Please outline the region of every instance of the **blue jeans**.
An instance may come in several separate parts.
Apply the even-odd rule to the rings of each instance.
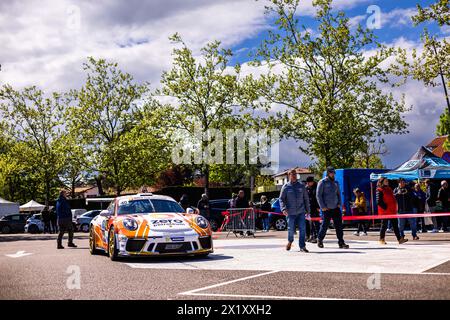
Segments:
[[[406,222],[408,220],[410,225],[412,236],[415,237],[417,236],[417,229],[416,218],[405,218],[403,219],[398,219],[399,229],[400,236],[403,237],[405,236],[404,233]],[[398,213],[401,214],[403,213]]]
[[[262,217],[263,230],[264,230],[268,231],[270,228],[269,218],[268,216],[263,218]]]
[[[288,228],[288,241],[293,243],[294,239],[294,235],[296,228],[297,225],[299,229],[299,246],[300,248],[304,248],[306,247],[305,240],[306,229],[305,220],[305,215],[306,214],[303,213],[296,215],[289,215],[287,216]]]

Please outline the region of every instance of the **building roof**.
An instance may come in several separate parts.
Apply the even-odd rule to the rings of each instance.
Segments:
[[[271,177],[275,177],[286,176],[290,170],[295,169],[298,175],[299,174],[313,174],[313,173],[310,169],[306,168],[296,167],[295,168],[291,168],[276,174]]]
[[[430,142],[425,146],[435,155],[442,158],[446,151],[444,148],[444,144],[447,139],[448,139],[448,135],[443,135],[445,136],[440,136],[436,137]]]
[[[83,187],[75,187],[75,193],[83,193],[89,190],[96,188],[98,186],[85,186]]]

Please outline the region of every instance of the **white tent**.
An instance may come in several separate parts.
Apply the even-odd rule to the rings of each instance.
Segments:
[[[27,203],[21,206],[20,207],[20,211],[23,212],[28,212],[39,211],[39,212],[43,210],[45,206],[33,200],[32,200]]]
[[[0,198],[0,217],[3,216],[10,214],[18,214],[19,212],[19,204],[17,203],[11,202],[6,200],[2,198]]]

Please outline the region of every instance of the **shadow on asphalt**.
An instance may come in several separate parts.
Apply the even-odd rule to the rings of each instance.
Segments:
[[[5,235],[0,236],[0,243],[3,242],[25,241],[45,241],[47,240],[56,241],[57,234],[45,234],[39,235],[19,234],[9,234]],[[75,240],[80,239],[88,239],[88,235],[80,234],[75,234],[74,237]],[[67,237],[67,232],[64,236],[64,239],[68,238]]]
[[[181,263],[197,262],[206,261],[204,262],[211,261],[227,260],[235,258],[232,256],[217,254],[211,254],[205,257],[197,256],[164,256],[142,257],[124,257],[120,258],[119,262],[130,263],[140,263],[144,264],[149,263],[172,263],[176,262]]]

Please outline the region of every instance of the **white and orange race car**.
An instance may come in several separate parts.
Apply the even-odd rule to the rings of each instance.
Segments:
[[[110,204],[107,210],[103,211],[91,221],[89,236],[89,246],[91,254],[96,254],[102,251],[106,252],[112,260],[126,256],[169,255],[194,255],[205,256],[213,252],[212,233],[209,223],[204,217],[194,213],[193,209],[188,208],[187,212],[171,197],[147,193],[128,196],[116,197]]]

